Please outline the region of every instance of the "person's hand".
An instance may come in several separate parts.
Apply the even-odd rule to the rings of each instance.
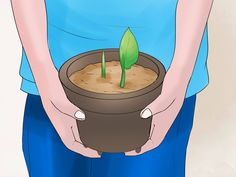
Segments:
[[[149,140],[142,146],[141,151],[137,153],[135,150],[129,151],[124,154],[128,156],[133,156],[142,154],[159,146],[165,137],[167,133],[178,114],[182,106],[184,100],[186,89],[188,84],[188,80],[183,77],[179,71],[172,70],[170,69],[167,73],[164,80],[161,95],[145,108],[141,111],[140,116],[143,118],[149,118],[153,116]]]
[[[44,78],[43,85],[40,85],[41,91],[40,95],[42,100],[43,106],[49,118],[61,139],[65,146],[71,150],[75,152],[88,157],[95,158],[101,157],[96,150],[86,147],[82,144],[77,127],[76,120],[77,119],[82,121],[85,120],[85,115],[82,110],[81,110],[71,103],[67,98],[65,94],[62,86],[58,77],[57,71],[53,73],[55,74],[50,73],[50,77]]]

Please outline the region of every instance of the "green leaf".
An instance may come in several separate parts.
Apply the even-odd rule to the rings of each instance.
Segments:
[[[133,34],[130,29],[129,27],[124,34],[120,44],[120,49],[119,53],[120,55],[120,59],[121,67],[124,69],[130,69],[132,65],[136,63],[138,59],[138,57],[139,51],[137,42]]]

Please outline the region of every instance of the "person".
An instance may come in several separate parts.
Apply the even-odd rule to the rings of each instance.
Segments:
[[[56,1],[50,0],[38,0],[34,1],[28,0],[11,0],[15,21],[23,48],[22,59],[20,70],[22,81],[21,89],[28,94],[25,107],[22,138],[24,155],[30,177],[166,177],[185,177],[185,162],[187,145],[193,122],[196,95],[207,86],[209,82],[206,62],[208,53],[208,39],[207,22],[213,0],[194,0],[190,1],[184,0],[137,0],[116,0],[112,1],[104,0],[97,1],[79,0],[60,0]],[[82,121],[87,118],[84,112],[68,101],[58,77],[58,70],[65,61],[77,54],[92,50],[106,48],[118,48],[121,37],[127,27],[131,29],[136,37],[141,51],[153,56],[162,62],[167,71],[163,84],[161,95],[139,113],[144,118],[148,118],[153,114],[152,127],[149,139],[139,152],[132,151],[121,153],[104,153],[100,155],[92,148],[84,147],[76,130],[76,119]]]

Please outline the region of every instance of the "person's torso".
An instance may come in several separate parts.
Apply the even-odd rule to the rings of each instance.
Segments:
[[[153,56],[162,62],[166,69],[169,67],[174,53],[175,41],[175,22],[176,8],[178,0],[98,0],[46,0],[46,5],[48,24],[48,42],[52,59],[58,70],[65,61],[77,54],[92,50],[107,48],[119,48],[120,41],[126,29],[127,29],[129,26],[135,36],[139,45],[139,50]],[[21,72],[21,76],[25,77],[29,80],[34,80],[26,60],[24,60],[25,55],[23,51],[23,59]],[[205,31],[202,49],[201,48],[200,53],[207,53],[207,35]],[[198,61],[199,65],[204,65],[206,58],[203,54],[201,61]]]

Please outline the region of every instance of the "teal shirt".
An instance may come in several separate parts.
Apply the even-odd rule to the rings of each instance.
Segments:
[[[47,0],[46,4],[48,23],[48,43],[52,59],[55,66],[58,70],[66,60],[80,53],[86,52],[91,50],[107,48],[119,48],[121,38],[125,30],[130,27],[138,42],[139,46],[139,50],[153,56],[162,62],[167,71],[173,58],[175,46],[175,20],[177,0],[102,0],[59,0],[55,1],[51,0]],[[193,73],[187,90],[186,97],[196,94],[208,85],[208,73],[206,63],[208,52],[208,41],[207,26],[206,26],[201,43]],[[20,71],[22,78],[21,90],[31,94],[39,94],[25,53],[23,49]]]

